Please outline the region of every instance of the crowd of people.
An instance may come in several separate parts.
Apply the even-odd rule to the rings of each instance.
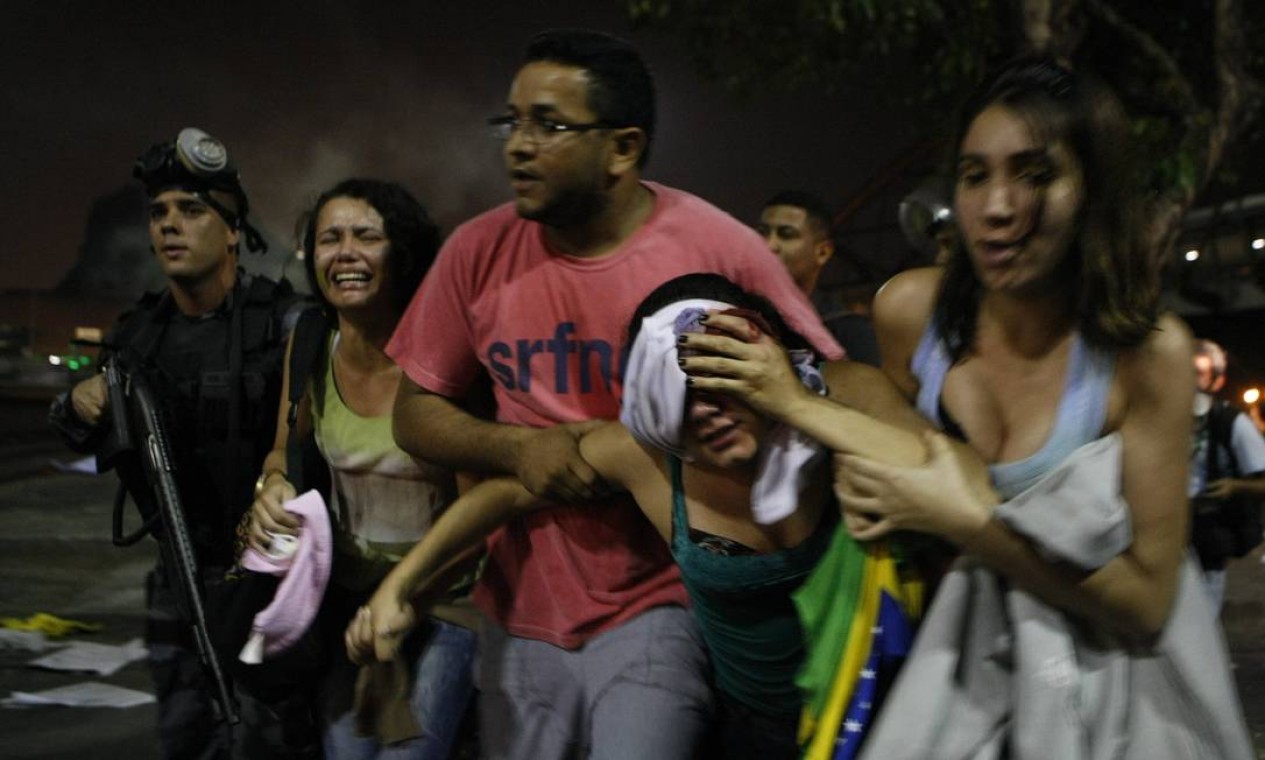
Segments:
[[[323,192],[307,215],[301,243],[313,302],[240,268],[240,244],[257,244],[240,178],[222,143],[193,128],[143,154],[134,171],[149,193],[149,238],[169,287],[122,317],[105,348],[150,376],[165,403],[179,488],[209,610],[240,605],[248,556],[273,558],[299,547],[268,611],[219,650],[240,722],[225,720],[182,612],[166,552],[148,578],[149,656],[159,701],[159,742],[164,757],[815,758],[1253,758],[1214,607],[1218,568],[1192,559],[1188,495],[1210,503],[1264,495],[1265,443],[1232,419],[1233,457],[1210,454],[1222,434],[1191,383],[1194,342],[1185,324],[1159,308],[1159,281],[1129,160],[1127,121],[1105,86],[1050,59],[1018,59],[991,76],[965,106],[955,145],[953,230],[943,262],[899,274],[867,305],[819,319],[809,299],[833,250],[828,206],[807,193],[772,195],[754,231],[698,197],[643,178],[656,130],[654,81],[638,52],[620,39],[587,30],[551,30],[534,37],[492,127],[499,136],[514,200],[463,223],[444,240],[421,203],[395,182],[351,178]],[[55,400],[50,419],[72,445],[114,468],[139,503],[153,489],[138,458],[118,455],[116,402],[98,375]],[[1203,456],[1192,461],[1191,408],[1202,436]],[[314,515],[300,496],[311,488],[324,503]]]

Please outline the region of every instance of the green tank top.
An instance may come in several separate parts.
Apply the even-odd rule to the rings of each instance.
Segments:
[[[772,553],[729,556],[708,551],[691,540],[681,475],[682,463],[677,457],[668,457],[673,487],[673,503],[671,551],[678,565],[712,661],[716,686],[730,697],[757,712],[780,718],[798,716],[803,703],[794,681],[806,653],[802,629],[790,594],[801,586],[829,546],[838,511],[827,508],[812,535],[795,547]]]
[[[455,491],[451,472],[416,461],[394,443],[390,415],[363,417],[346,406],[336,386],[331,358],[326,360],[325,372],[316,378],[311,389],[314,430],[317,444],[331,471],[330,511],[335,552],[338,556],[332,579],[340,585],[355,590],[371,590],[401,557],[421,538],[437,516],[454,498]],[[332,332],[327,357],[333,357],[338,338],[338,332]]]

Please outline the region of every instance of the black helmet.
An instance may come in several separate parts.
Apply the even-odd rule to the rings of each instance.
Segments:
[[[243,231],[248,249],[254,251],[266,251],[266,244],[258,231],[247,221],[249,203],[236,168],[229,159],[224,144],[198,128],[189,127],[182,130],[174,141],[160,143],[152,146],[137,159],[133,168],[133,176],[142,182],[147,193],[152,197],[167,189],[179,188],[195,194],[222,217],[232,227]],[[212,195],[211,191],[223,192],[234,197],[236,208],[231,210]]]

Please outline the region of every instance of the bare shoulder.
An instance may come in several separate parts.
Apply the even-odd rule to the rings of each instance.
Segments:
[[[1147,415],[1153,410],[1164,409],[1163,416],[1174,415],[1189,425],[1189,411],[1194,388],[1192,364],[1193,352],[1193,338],[1189,327],[1178,317],[1172,314],[1163,314],[1157,322],[1155,327],[1141,344],[1121,352],[1118,366],[1119,374],[1117,390],[1124,395],[1118,408]]]
[[[1155,327],[1141,344],[1121,353],[1121,365],[1127,379],[1133,384],[1159,381],[1178,382],[1188,385],[1192,384],[1191,365],[1193,354],[1193,337],[1190,329],[1183,320],[1171,313],[1165,313],[1158,319]],[[1167,377],[1172,372],[1176,377]]]
[[[638,506],[665,540],[671,537],[671,486],[667,470],[667,457],[651,447],[640,443],[619,423],[613,422],[590,431],[580,442],[580,450],[586,461],[607,481],[628,491]]]
[[[631,435],[624,426],[615,421],[588,432],[580,441],[580,451],[585,460],[605,479],[629,487],[650,468],[654,468],[654,462],[644,449]]]
[[[873,308],[873,320],[882,357],[882,369],[906,398],[913,398],[917,391],[918,383],[912,373],[911,362],[932,315],[943,275],[942,268],[930,267],[901,272],[886,282],[875,296]]]
[[[890,278],[876,294],[873,305],[875,321],[891,325],[914,325],[920,332],[930,317],[943,276],[943,270],[938,267],[927,267],[903,271]]]

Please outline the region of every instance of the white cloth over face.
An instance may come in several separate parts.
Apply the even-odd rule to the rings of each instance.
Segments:
[[[644,319],[625,363],[620,421],[636,439],[684,459],[682,428],[685,422],[686,402],[686,375],[678,364],[677,337],[684,332],[702,332],[700,318],[710,310],[722,311],[734,308],[731,304],[704,299],[689,299],[672,303]],[[802,485],[813,465],[824,457],[824,450],[813,440],[791,427],[779,424],[772,427],[761,445],[751,497],[751,510],[756,523],[769,524],[786,518],[796,510]],[[792,360],[802,380],[815,391],[824,394],[825,385],[811,360],[811,352],[793,352]]]

